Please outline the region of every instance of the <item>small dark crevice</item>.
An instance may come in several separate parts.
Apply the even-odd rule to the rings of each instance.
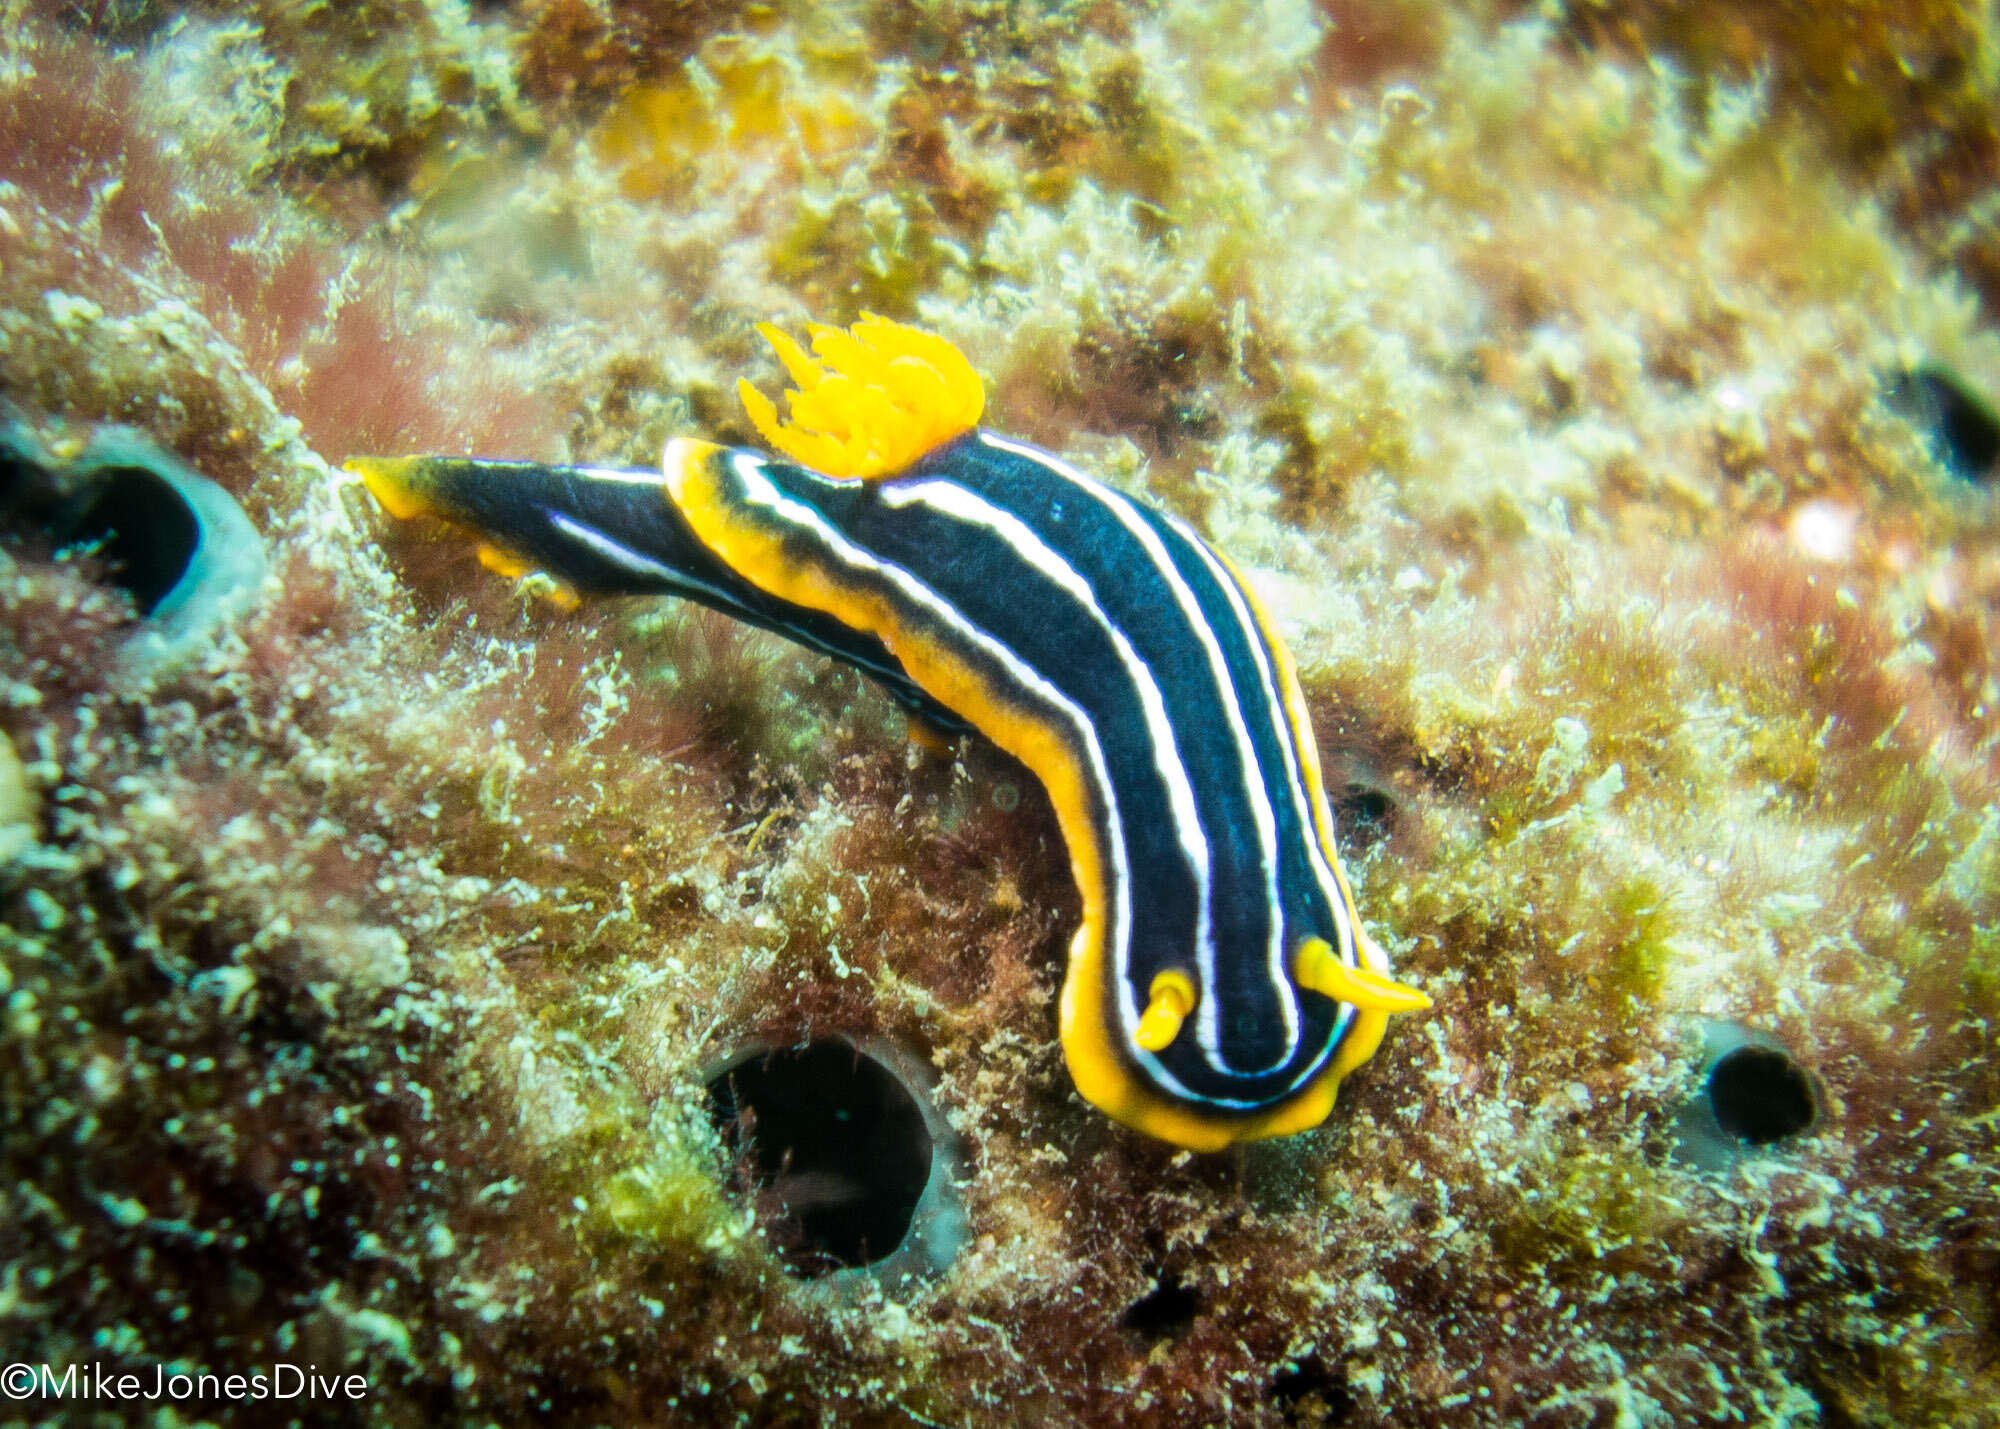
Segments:
[[[1750,1044],[1725,1054],[1710,1070],[1707,1083],[1708,1098],[1716,1120],[1724,1132],[1752,1146],[1764,1146],[1805,1132],[1817,1121],[1817,1098],[1810,1074],[1782,1049]]]
[[[1371,783],[1352,781],[1343,786],[1333,798],[1335,825],[1340,832],[1344,851],[1356,855],[1364,854],[1394,835],[1401,807],[1391,793]]]
[[[934,1144],[917,1101],[890,1069],[844,1041],[829,1039],[757,1056],[716,1074],[707,1083],[710,1116],[733,1152],[742,1189],[755,1198],[760,1223],[787,1270],[806,1279],[871,1264],[893,1255],[904,1241],[930,1176]]]
[[[90,499],[62,534],[67,545],[94,546],[111,582],[128,591],[140,616],[150,615],[187,572],[201,541],[201,523],[181,494],[157,474],[135,467],[102,472]]]
[[[1948,368],[1928,362],[1888,377],[1883,390],[1888,404],[1911,422],[1925,438],[1941,465],[1963,480],[1984,484],[1992,480],[2000,461],[2000,418],[1990,403]]]
[[[1154,1288],[1128,1306],[1121,1320],[1122,1327],[1150,1342],[1156,1342],[1177,1338],[1191,1327],[1203,1308],[1203,1302],[1198,1292],[1185,1284],[1177,1274],[1170,1271],[1159,1275]]]
[[[59,423],[51,424],[65,440],[46,444],[24,417],[0,403],[0,535],[37,558],[67,553],[89,578],[124,591],[147,627],[134,658],[167,659],[255,600],[268,567],[261,539],[233,496],[137,431],[116,426],[71,431]],[[71,446],[82,447],[75,455],[52,455]]]
[[[1318,1426],[1337,1426],[1348,1422],[1356,1406],[1356,1398],[1348,1388],[1343,1366],[1329,1366],[1318,1354],[1310,1354],[1278,1371],[1267,1391],[1268,1400],[1280,1411],[1286,1424]]]

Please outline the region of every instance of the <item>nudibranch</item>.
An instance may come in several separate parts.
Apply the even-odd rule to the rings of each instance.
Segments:
[[[755,427],[783,458],[676,437],[656,472],[425,457],[360,458],[348,463],[392,516],[436,515],[477,535],[487,564],[509,573],[539,568],[579,593],[666,592],[701,602],[854,664],[935,726],[976,730],[1027,766],[1048,788],[1082,899],[1060,1002],[1060,1038],[1077,1090],[1119,1122],[1199,1151],[1313,1128],[1329,1114],[1339,1081],[1376,1051],[1391,1014],[1428,1007],[1425,994],[1389,978],[1386,956],[1363,928],[1337,854],[1310,721],[1290,654],[1244,578],[1184,522],[1100,483],[1049,453],[979,428],[984,386],[967,360],[944,339],[871,315],[847,330],[813,325],[810,354],[770,325],[760,327],[795,381],[788,417],[746,382],[740,392]]]

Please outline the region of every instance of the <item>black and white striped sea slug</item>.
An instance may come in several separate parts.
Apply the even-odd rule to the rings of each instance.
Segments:
[[[763,328],[797,383],[788,423],[747,383],[743,399],[760,432],[791,461],[687,439],[671,441],[657,472],[415,457],[350,462],[392,515],[434,514],[475,531],[499,569],[540,568],[579,592],[667,592],[697,600],[851,662],[936,726],[976,729],[1031,769],[1050,791],[1083,901],[1061,998],[1061,1043],[1078,1090],[1114,1118],[1172,1143],[1202,1151],[1313,1127],[1329,1113],[1340,1078],[1375,1052],[1390,1014],[1429,1006],[1424,994],[1389,979],[1386,956],[1364,931],[1339,862],[1308,716],[1288,651],[1240,575],[1184,523],[1097,482],[1047,453],[977,428],[984,390],[968,362],[943,339],[872,316],[846,330],[814,326],[811,357],[774,328]]]

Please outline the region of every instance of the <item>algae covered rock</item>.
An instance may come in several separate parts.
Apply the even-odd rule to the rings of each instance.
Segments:
[[[351,1422],[1535,1425],[1998,1424],[2000,1216],[2000,520],[1991,479],[1994,40],[1986,12],[1358,3],[354,6],[322,27],[275,5],[91,6],[18,5],[0,34],[0,379],[11,405],[0,565],[0,1318],[13,1361],[190,1383],[143,1414],[262,1424],[271,1406],[223,1387],[289,1365],[366,1393],[294,1408]],[[1057,1048],[1057,990],[1079,910],[1050,802],[1024,769],[974,739],[938,756],[905,749],[902,712],[852,672],[667,600],[572,607],[479,567],[474,547],[382,520],[340,461],[403,450],[645,467],[673,435],[755,444],[734,385],[778,378],[754,327],[871,312],[943,333],[985,378],[986,418],[1177,514],[1233,559],[1295,652],[1359,908],[1433,1012],[1399,1023],[1320,1129],[1213,1158],[1122,1131],[1075,1096]],[[765,1143],[727,1073],[832,1045],[877,1059],[930,1138],[917,1245],[872,1228],[829,1249],[814,1227],[877,1209],[870,1179]],[[813,1078],[821,1122],[916,1123],[853,1062]],[[157,536],[189,521],[216,544],[142,582]],[[37,1381],[27,1418],[118,1421],[129,1402],[56,1403]],[[150,512],[74,524],[87,488]],[[129,654],[171,623],[171,659]]]

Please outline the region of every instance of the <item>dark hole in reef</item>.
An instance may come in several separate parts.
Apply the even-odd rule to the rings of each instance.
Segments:
[[[1351,846],[1356,853],[1366,852],[1394,832],[1399,806],[1393,795],[1371,784],[1357,781],[1347,783],[1333,799],[1336,826],[1341,831],[1344,844]]]
[[[1121,1319],[1122,1327],[1150,1341],[1159,1341],[1177,1337],[1191,1327],[1202,1308],[1202,1300],[1197,1292],[1184,1284],[1178,1275],[1169,1272],[1160,1276],[1154,1288],[1129,1305]]]
[[[2000,418],[1991,405],[1946,367],[1926,364],[1890,377],[1885,391],[1889,403],[1917,426],[1925,436],[1941,463],[1962,479],[1982,482],[1991,478],[2000,455]]]
[[[1767,1145],[1810,1129],[1817,1117],[1817,1101],[1810,1075],[1794,1059],[1779,1049],[1753,1045],[1736,1048],[1719,1059],[1710,1071],[1707,1083],[1708,1098],[1718,1125],[1726,1133],[1752,1145]]]
[[[44,499],[39,489],[46,484],[43,468],[30,447],[11,429],[0,426],[0,508],[12,515],[18,508],[36,504]]]
[[[1344,1373],[1327,1365],[1316,1353],[1280,1370],[1269,1386],[1267,1396],[1289,1424],[1338,1425],[1348,1421],[1356,1405],[1356,1400],[1346,1385]]]
[[[731,1145],[773,1247],[792,1273],[808,1278],[876,1262],[893,1254],[906,1236],[931,1172],[933,1142],[915,1099],[887,1067],[843,1041],[828,1040],[763,1055],[713,1076],[707,1084],[710,1114]]]
[[[201,522],[188,504],[168,482],[141,468],[121,468],[105,476],[92,498],[65,535],[72,544],[95,544],[112,581],[130,593],[141,615],[150,615],[181,579],[195,555],[201,539]]]

